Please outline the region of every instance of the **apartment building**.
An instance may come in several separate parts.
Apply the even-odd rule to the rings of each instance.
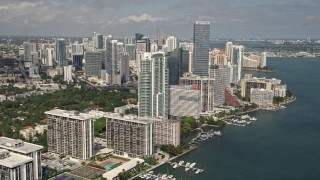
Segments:
[[[48,127],[47,134],[48,151],[54,153],[66,156],[70,156],[74,158],[83,159],[89,159],[93,154],[93,125],[95,116],[88,114],[84,113],[80,113],[77,111],[68,111],[59,109],[55,109],[50,111],[45,112],[48,119],[47,123]]]
[[[20,180],[29,179],[40,180],[42,177],[41,155],[41,151],[44,147],[30,143],[24,142],[22,140],[18,140],[5,137],[0,137],[0,148],[8,151],[1,151],[0,155],[3,159],[0,158],[0,171],[5,174],[0,173],[1,175],[1,180],[2,180],[2,174],[6,177],[10,177],[9,180]],[[11,175],[7,175],[9,171]],[[31,176],[33,178],[27,178]],[[11,173],[16,173],[12,175]],[[28,170],[28,172],[25,171]]]

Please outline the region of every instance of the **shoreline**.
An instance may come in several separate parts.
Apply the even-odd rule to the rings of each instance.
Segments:
[[[190,146],[190,148],[181,154],[178,155],[171,158],[164,162],[152,167],[149,169],[136,175],[133,177],[129,178],[129,180],[132,180],[139,177],[142,174],[146,172],[148,172],[157,168],[167,163],[171,162],[171,161],[176,159],[184,155],[189,153],[194,150],[198,148],[197,146]]]

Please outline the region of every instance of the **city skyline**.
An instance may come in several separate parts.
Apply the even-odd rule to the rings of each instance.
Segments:
[[[65,2],[60,0],[54,0],[49,2],[38,0],[27,0],[23,1],[13,0],[5,0],[0,2],[1,27],[0,35],[46,36],[89,36],[92,32],[96,31],[106,35],[111,34],[115,36],[133,36],[132,28],[137,32],[141,32],[148,36],[155,35],[158,28],[163,28],[168,35],[172,35],[184,38],[192,37],[192,23],[197,20],[210,20],[213,27],[210,35],[214,38],[301,38],[310,37],[314,39],[319,37],[318,33],[320,29],[317,25],[320,21],[320,14],[318,10],[320,7],[320,3],[313,0],[307,0],[302,3],[294,0],[284,0],[280,3],[274,0],[268,2],[249,0],[234,1],[208,0],[196,0],[152,1],[140,0],[133,2],[127,0],[113,1],[106,1],[96,0],[91,2],[69,0]]]

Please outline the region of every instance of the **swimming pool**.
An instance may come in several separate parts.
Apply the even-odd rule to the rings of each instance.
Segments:
[[[108,170],[112,169],[115,165],[116,165],[118,164],[113,162],[111,163],[110,163],[104,166],[105,169]]]

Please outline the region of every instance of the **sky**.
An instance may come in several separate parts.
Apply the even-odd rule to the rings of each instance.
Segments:
[[[182,38],[191,38],[193,35],[193,23],[198,20],[207,20],[211,22],[211,38],[293,38],[305,38],[310,37],[314,39],[320,39],[320,0],[0,0],[0,35],[39,36],[60,36],[91,37],[93,32],[98,32],[105,35],[112,35],[115,37],[133,36],[135,32],[139,32],[151,37],[155,36],[158,28],[163,28],[167,35],[173,35]]]

